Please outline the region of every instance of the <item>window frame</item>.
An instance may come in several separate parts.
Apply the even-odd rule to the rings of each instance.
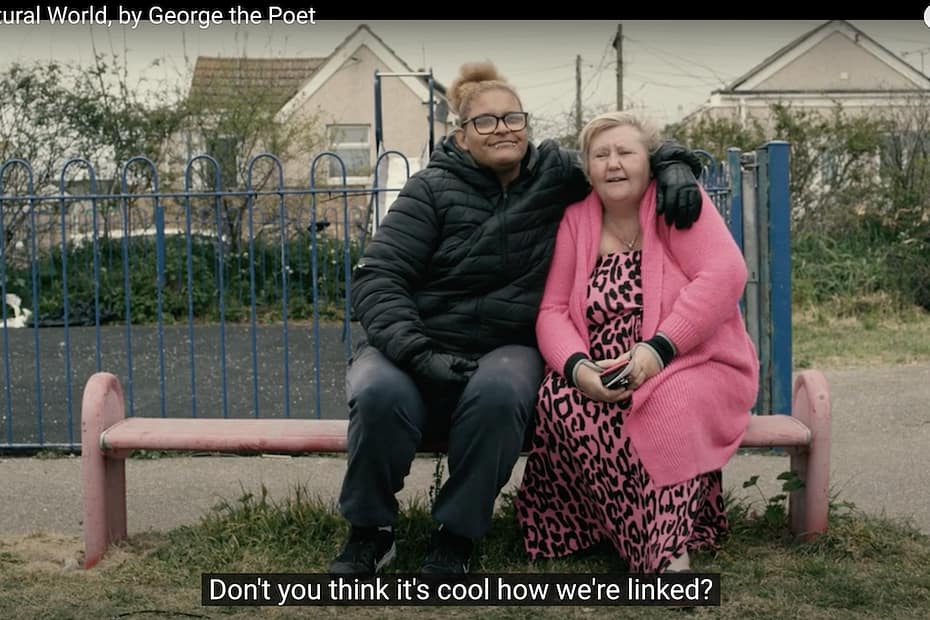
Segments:
[[[339,156],[346,167],[345,185],[367,184],[372,176],[371,145],[371,125],[362,123],[331,123],[326,126],[327,136],[330,146],[329,150]],[[365,150],[366,168],[367,173],[363,175],[353,174],[353,170],[349,166],[350,162],[342,152],[359,152]],[[341,185],[343,182],[342,169],[338,161],[334,158],[328,158],[326,178],[330,184]],[[337,132],[349,129],[364,129],[366,141],[337,140]]]

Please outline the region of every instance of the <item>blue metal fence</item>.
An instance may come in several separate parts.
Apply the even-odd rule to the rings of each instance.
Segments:
[[[128,415],[227,417],[344,417],[344,367],[354,345],[349,306],[351,271],[369,231],[400,187],[357,188],[319,184],[317,170],[334,153],[316,155],[300,188],[286,183],[282,162],[268,153],[250,160],[244,189],[224,189],[217,160],[205,155],[189,160],[174,185],[161,182],[155,164],[143,156],[125,162],[117,182],[101,180],[90,162],[81,158],[65,162],[55,190],[35,187],[29,162],[13,159],[0,165],[0,294],[18,296],[34,316],[27,329],[1,329],[3,374],[0,450],[78,449],[77,408],[84,384],[91,373],[104,369],[119,374],[125,383]],[[734,151],[724,163],[710,160],[702,181],[742,245],[745,178],[756,179],[758,166],[746,166],[747,155]],[[760,349],[760,355],[784,355],[787,336],[788,357],[766,365],[779,391],[790,384],[790,294],[785,296],[781,262],[770,273],[778,314],[788,309],[787,328],[762,329],[775,335],[773,349]],[[782,174],[779,145],[764,160],[771,189],[763,197],[787,224],[787,176]],[[1,326],[12,320],[6,303],[0,303]],[[771,243],[779,253],[785,251],[784,239]],[[765,404],[781,403],[781,392]],[[779,372],[788,369],[787,383]]]
[[[730,227],[730,231],[746,258],[749,275],[741,306],[748,330],[752,337],[760,359],[760,390],[754,412],[789,414],[791,407],[792,366],[790,225],[789,164],[789,144],[782,141],[772,141],[754,151],[743,153],[734,148],[728,150],[726,160],[718,162],[706,151],[697,151],[707,160],[701,182]]]
[[[223,191],[217,161],[208,155],[192,158],[179,176],[181,188],[162,186],[154,162],[142,157],[127,161],[112,191],[102,190],[96,171],[87,160],[70,160],[63,167],[56,191],[37,192],[29,162],[14,159],[0,165],[0,300],[17,298],[33,313],[27,329],[2,329],[2,449],[76,448],[76,404],[88,375],[101,369],[119,373],[126,385],[128,414],[166,416],[322,416],[321,385],[331,379],[325,370],[344,364],[352,345],[348,309],[351,269],[365,241],[361,231],[373,190],[319,185],[317,170],[332,153],[322,153],[313,158],[303,187],[286,186],[281,161],[267,153],[251,159],[244,189]],[[13,325],[12,306],[2,303],[0,325]],[[209,188],[197,183],[201,164],[208,168]],[[271,171],[271,182],[261,187],[252,181]]]
[[[754,230],[763,249],[760,264],[760,338],[758,343],[761,366],[761,386],[757,409],[779,413],[791,413],[792,371],[790,212],[789,171],[789,143],[782,141],[773,141],[754,152],[758,172],[756,187],[759,225]]]

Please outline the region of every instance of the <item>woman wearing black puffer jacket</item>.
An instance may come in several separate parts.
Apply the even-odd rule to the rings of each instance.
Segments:
[[[356,353],[347,371],[347,395],[350,412],[347,471],[340,496],[340,510],[351,525],[349,538],[329,569],[334,574],[374,574],[395,557],[393,528],[398,508],[396,499],[423,437],[440,437],[448,440],[449,478],[439,491],[432,513],[438,524],[421,570],[425,573],[467,572],[474,542],[488,530],[496,497],[510,477],[533,412],[544,365],[535,346],[535,321],[558,226],[566,206],[584,197],[590,190],[575,154],[545,140],[537,147],[528,141],[528,118],[517,94],[490,63],[466,64],[449,89],[450,102],[462,120],[459,128],[442,142],[425,169],[411,177],[386,215],[358,265],[353,278],[353,309],[368,339]],[[695,177],[701,168],[692,154],[677,144],[667,144],[652,157],[660,191],[658,207],[669,225],[688,227],[699,216],[701,201]]]

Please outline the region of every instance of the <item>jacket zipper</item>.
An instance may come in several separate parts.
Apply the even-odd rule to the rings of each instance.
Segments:
[[[499,242],[501,251],[502,263],[502,273],[509,273],[508,267],[509,263],[508,254],[507,231],[505,230],[506,218],[505,216],[507,208],[509,205],[509,193],[505,189],[502,195],[502,204],[499,213],[500,220],[499,233]]]

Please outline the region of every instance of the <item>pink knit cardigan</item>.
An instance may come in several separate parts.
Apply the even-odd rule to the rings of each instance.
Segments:
[[[759,367],[755,349],[745,327],[738,306],[748,275],[743,256],[709,197],[703,192],[702,214],[690,229],[680,230],[670,227],[655,213],[656,193],[653,180],[640,203],[639,216],[642,235],[643,341],[661,331],[674,342],[678,353],[668,366],[634,391],[633,404],[623,425],[651,479],[659,486],[673,484],[722,467],[737,450],[749,421],[749,412],[757,397]],[[548,366],[561,373],[570,355],[580,352],[590,353],[585,316],[586,289],[599,252],[603,205],[594,191],[587,198],[568,207],[559,228],[556,245],[536,325],[539,348]]]

